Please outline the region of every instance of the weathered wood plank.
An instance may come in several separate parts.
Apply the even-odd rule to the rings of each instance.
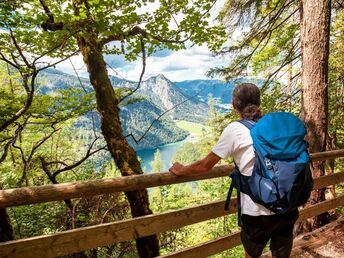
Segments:
[[[110,223],[77,229],[46,236],[42,236],[26,239],[11,241],[0,244],[0,253],[5,256],[14,257],[36,257],[43,256],[50,257],[63,255],[110,244],[129,240],[181,227],[228,214],[223,209],[224,201],[220,201],[212,203],[165,213],[147,216],[114,223]],[[126,182],[123,178],[113,179],[118,188],[113,190],[113,185],[114,181],[106,182],[97,189],[92,188],[97,185],[96,180],[90,183],[89,181],[81,187],[91,188],[92,194],[88,195],[101,194],[111,192],[130,190],[137,189],[136,185],[141,184],[142,188],[160,185],[217,177],[225,175],[231,167],[227,166],[222,166],[214,169],[211,174],[192,177],[176,177],[169,173],[153,174],[159,177],[148,175],[146,179],[142,176],[134,176],[137,178],[128,178],[130,183]],[[342,196],[313,206],[301,211],[299,220],[320,214],[330,209],[343,205],[344,201],[344,197]],[[231,245],[237,242],[237,235],[222,238],[218,241],[215,240],[208,243],[207,252],[217,253],[221,249],[226,250]],[[343,173],[333,175],[315,179],[315,188],[320,188],[332,184],[343,181]],[[67,194],[83,193],[82,196],[89,196],[80,190],[78,183],[72,187]],[[236,201],[232,200],[230,213],[236,212]],[[205,245],[201,244],[197,252],[198,258]],[[59,185],[53,187],[52,193],[56,194]],[[28,196],[38,194],[30,192],[32,188],[27,189]],[[190,251],[187,257],[192,257]],[[61,199],[66,199],[64,195]]]
[[[135,176],[121,177],[112,179],[96,180],[74,183],[70,183],[33,187],[29,187],[14,189],[0,190],[0,208],[52,201],[61,200],[79,197],[83,197],[101,194],[125,191],[127,191],[168,184],[170,182],[171,184],[189,181],[200,180],[221,177],[228,175],[233,168],[230,166],[219,166],[214,168],[211,172],[206,174],[192,177],[177,177],[168,172],[164,173],[159,173]],[[325,176],[315,179],[314,189],[317,189],[342,182],[344,181],[344,172],[343,172]]]
[[[217,166],[207,173],[199,175],[184,177],[178,177],[168,172],[121,177],[110,179],[93,180],[42,186],[20,188],[14,189],[0,190],[0,208],[38,203],[84,197],[119,192],[137,190],[146,188],[192,181],[228,176],[233,169],[233,166],[227,165],[222,166]],[[320,160],[340,157],[344,157],[344,150],[331,151],[311,154],[312,160]]]
[[[200,258],[207,257],[224,251],[239,245],[241,244],[240,233],[241,232],[236,232],[234,233],[224,237],[219,238],[215,240],[208,241],[182,250],[158,257],[161,258],[171,257],[178,258]]]
[[[194,207],[137,218],[113,223],[109,223],[67,231],[51,235],[31,238],[7,242],[0,244],[0,253],[5,256],[14,257],[38,257],[42,256],[51,257],[69,254],[97,247],[125,241],[181,227],[236,212],[236,201],[235,198],[231,204],[230,213],[223,211],[224,202],[220,201]],[[344,195],[334,199],[323,202],[300,211],[300,220],[320,214],[327,210],[344,205]],[[188,249],[186,257],[194,257],[205,248],[214,254],[230,248],[233,243],[237,243],[237,236],[231,236],[222,238],[220,242],[212,241],[206,243],[207,247],[202,246],[200,250],[195,250],[195,256],[192,256],[192,251]],[[185,257],[183,256],[174,256],[177,257]]]
[[[119,192],[123,192],[148,188],[153,187],[180,183],[226,176],[233,170],[233,166],[227,165],[215,166],[212,170],[205,174],[183,177],[176,176],[169,172],[157,173],[138,175],[108,179],[92,180],[58,184],[32,187],[27,187],[3,190],[0,190],[0,208],[46,202],[98,195]]]
[[[113,223],[109,223],[72,230],[50,235],[6,242],[0,244],[0,253],[5,256],[14,257],[39,257],[44,255],[48,257],[60,256],[93,248],[134,239],[145,236],[181,227],[236,212],[236,198],[231,203],[230,212],[223,211],[224,201],[219,201],[197,206],[192,208],[188,208],[137,218],[127,220]],[[300,220],[320,214],[327,210],[344,205],[344,196],[341,196],[307,208],[300,212]],[[225,245],[224,250],[228,248],[228,240],[222,238],[221,242],[215,242],[210,245],[209,250],[214,250],[214,252]],[[230,242],[235,241],[231,238]]]
[[[81,251],[97,247],[130,240],[140,237],[146,236],[174,229],[233,213],[237,212],[236,203],[236,199],[232,200],[229,213],[224,210],[224,201],[218,201],[203,205],[157,214],[131,219],[123,221],[92,226],[62,232],[50,235],[31,238],[0,243],[0,253],[2,256],[15,257],[51,257],[64,255]]]
[[[228,236],[222,237],[218,239],[206,242],[178,251],[159,257],[164,258],[199,258],[208,257],[234,247],[241,244],[240,236],[240,232],[236,232]],[[300,210],[300,216],[298,222],[306,219],[320,214],[328,210],[344,205],[344,195],[330,200],[328,200],[310,207]]]
[[[313,189],[318,189],[343,182],[344,182],[344,172],[341,172],[330,175],[327,175],[320,177],[314,179],[314,184]]]
[[[312,161],[317,161],[324,160],[333,159],[341,157],[344,157],[344,149],[340,149],[342,150],[337,150],[322,152],[314,153],[310,154],[310,157]]]
[[[330,210],[344,205],[344,195],[328,200],[311,206],[304,209],[300,210],[300,215],[298,221],[302,221],[308,218],[310,218],[323,213]]]

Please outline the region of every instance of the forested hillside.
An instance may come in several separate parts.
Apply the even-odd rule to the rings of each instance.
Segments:
[[[168,109],[188,99],[180,93],[178,97],[173,95],[173,85],[168,85],[169,87],[165,89],[167,95],[165,99],[161,96],[149,90],[140,89],[130,100],[127,105],[121,107],[120,117],[125,135],[131,135],[127,139],[135,149],[152,148],[165,144],[175,142],[183,139],[189,134],[176,126],[172,112],[168,112],[162,116]],[[39,86],[38,90],[38,94],[47,95],[53,95],[59,90],[65,90],[69,88],[74,88],[90,93],[94,92],[88,79],[78,77],[66,74],[54,69],[50,69],[41,73],[37,80]],[[91,114],[85,114],[85,118],[79,118],[83,121],[76,121],[76,126],[82,126],[84,131],[92,131],[94,126],[96,130],[100,133],[100,122],[99,115],[95,112]],[[190,113],[189,117],[182,117],[193,121],[198,120],[197,115],[189,111],[190,107],[195,106],[194,109],[203,110],[196,107],[203,104],[196,103],[192,100],[189,100],[178,108],[182,114]],[[115,89],[136,87],[137,82],[132,82],[112,76],[110,76],[112,84]],[[158,89],[167,80],[161,82],[157,82],[152,86]],[[204,114],[207,112],[207,105],[203,103]],[[143,138],[137,143],[134,141],[138,139]],[[149,82],[144,82],[142,86],[146,85]],[[94,119],[94,125],[92,124],[92,116]]]
[[[164,111],[168,111],[165,116],[170,118],[173,120],[184,120],[203,123],[205,121],[204,114],[208,113],[207,98],[202,101],[197,100],[198,95],[199,95],[197,91],[189,92],[191,94],[185,94],[183,90],[176,86],[179,86],[168,79],[163,75],[162,74],[149,78],[141,83],[139,88],[133,96],[138,96],[146,99]],[[135,89],[138,83],[119,79],[118,78],[110,77],[112,84],[115,88],[130,89]],[[203,84],[203,89],[208,90],[208,92],[212,92],[212,80],[208,84]]]
[[[238,82],[241,80],[237,80],[228,83],[224,83],[218,80],[195,80],[173,83],[161,74],[146,80],[141,83],[140,87],[130,99],[129,104],[122,107],[120,115],[123,129],[125,135],[131,135],[127,139],[136,150],[146,148],[154,148],[161,145],[176,142],[184,139],[189,133],[176,126],[174,120],[183,120],[200,123],[205,123],[209,111],[208,102],[210,97],[218,100],[218,109],[223,112],[224,110],[220,108],[222,104],[230,104],[231,98],[231,92],[234,86],[234,82]],[[37,79],[37,94],[44,95],[53,95],[59,90],[65,90],[69,88],[75,88],[92,94],[93,89],[88,79],[67,74],[55,69],[48,69],[40,74]],[[109,76],[114,89],[135,89],[138,83],[113,76]],[[75,124],[78,126],[83,126],[85,131],[92,130],[92,124],[90,115],[87,115]],[[98,116],[95,112],[95,126],[98,132],[100,129],[100,121]],[[138,143],[134,142],[139,139],[143,137]]]
[[[231,104],[231,96],[233,88],[236,84],[241,82],[242,80],[238,79],[234,79],[227,82],[225,82],[218,80],[190,80],[178,82],[175,83],[182,91],[191,96],[196,95],[196,98],[201,101],[207,102],[209,95],[220,102],[217,104]]]

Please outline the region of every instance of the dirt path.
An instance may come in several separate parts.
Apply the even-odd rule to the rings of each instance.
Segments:
[[[335,221],[327,225],[312,232],[301,235],[295,238],[294,241],[293,252],[292,250],[291,258],[344,258],[344,215]],[[267,253],[262,256],[262,258],[266,258],[271,257],[271,253]]]

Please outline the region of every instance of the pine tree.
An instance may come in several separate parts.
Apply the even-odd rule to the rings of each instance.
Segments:
[[[164,170],[164,166],[159,149],[158,148],[154,154],[154,159],[150,164],[152,168],[151,171],[154,172],[162,172]]]

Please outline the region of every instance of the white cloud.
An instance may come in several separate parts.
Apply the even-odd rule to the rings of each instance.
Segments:
[[[222,57],[213,57],[211,53],[206,46],[195,46],[187,49],[175,52],[168,56],[160,57],[152,56],[147,59],[146,70],[144,78],[146,79],[157,74],[163,74],[171,80],[176,81],[199,79],[203,79],[208,78],[204,75],[209,69],[218,66],[226,65],[226,59]],[[138,80],[139,77],[142,70],[142,64],[140,60],[133,63],[132,69],[128,69],[128,67],[118,68],[117,71],[129,80]]]
[[[79,76],[84,77],[88,77],[87,69],[86,66],[83,61],[82,56],[83,55],[79,54],[70,58],[63,62],[56,65],[56,69],[60,70],[64,72],[72,75],[76,75],[74,69],[75,67],[75,69]]]
[[[214,57],[204,44],[201,46],[195,46],[182,50],[169,53],[169,55],[155,56],[148,57],[146,61],[146,71],[144,77],[144,79],[160,74],[164,74],[168,78],[173,81],[178,81],[198,79],[203,79],[207,78],[205,74],[209,69],[217,66],[221,66],[227,63],[225,58],[220,56]],[[122,57],[116,56],[107,56],[107,63],[112,65],[108,70],[109,74],[112,75],[130,80],[136,81],[138,80],[142,70],[142,61],[138,60],[134,62],[124,62]],[[80,54],[71,58],[56,66],[57,69],[70,74],[75,75],[75,72],[71,63],[72,62],[79,76],[84,77],[88,77],[87,69]]]
[[[146,73],[145,71],[144,79],[160,74],[164,74],[168,78],[173,81],[177,81],[208,78],[204,74],[211,68],[226,65],[227,61],[226,58],[219,56],[214,58],[206,45],[199,46],[187,47],[187,49],[173,52],[168,50],[159,51],[152,56],[147,58]],[[123,57],[107,56],[105,61],[113,67],[108,69],[109,74],[130,80],[136,81],[138,80],[142,70],[142,63],[140,59],[134,62],[128,62],[124,61]],[[88,76],[87,71],[82,59],[81,54],[71,59],[79,75],[84,77]],[[71,74],[75,74],[75,73],[69,59],[56,67],[58,69]],[[214,20],[224,4],[224,0],[218,0],[211,11],[211,19]],[[149,8],[157,9],[158,4],[153,4],[153,5],[143,8],[142,11],[151,11]]]

